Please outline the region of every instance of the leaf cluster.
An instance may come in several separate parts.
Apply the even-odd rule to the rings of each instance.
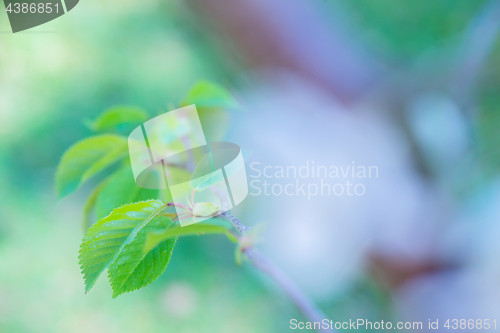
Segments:
[[[83,223],[86,232],[81,245],[79,259],[85,283],[85,291],[88,292],[102,273],[107,270],[114,297],[143,287],[153,282],[164,272],[172,255],[178,237],[205,234],[223,234],[233,241],[238,241],[231,231],[231,224],[217,218],[212,218],[201,223],[181,227],[169,202],[172,199],[168,190],[153,190],[141,188],[136,185],[130,164],[126,134],[150,118],[147,112],[139,108],[128,106],[117,106],[103,112],[98,118],[87,124],[96,134],[78,142],[68,149],[62,157],[55,176],[55,183],[58,196],[62,198],[74,192],[89,180],[99,175],[107,174],[92,190],[84,206]],[[225,130],[226,109],[236,107],[237,103],[227,91],[218,85],[202,80],[190,90],[180,106],[195,104],[205,129],[213,130],[214,125],[221,125],[212,132],[219,134]],[[214,207],[207,203],[197,203],[195,214],[211,215],[215,213]],[[179,166],[167,166],[167,172],[179,172]],[[182,138],[176,138],[170,144],[182,144]]]

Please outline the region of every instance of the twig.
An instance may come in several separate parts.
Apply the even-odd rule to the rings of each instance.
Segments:
[[[221,217],[231,222],[237,231],[242,235],[243,235],[248,232],[251,228],[244,225],[235,217],[232,215],[227,211],[219,215],[219,217]]]
[[[262,272],[273,278],[295,304],[302,313],[312,322],[319,322],[321,327],[322,321],[328,318],[300,289],[285,272],[278,267],[268,258],[253,246],[248,246],[241,249],[250,263]],[[217,216],[231,222],[235,229],[243,236],[252,228],[246,226],[228,211],[225,211]],[[216,191],[216,187],[212,185],[211,189],[215,194],[219,196],[223,206],[228,203],[224,203],[226,198]],[[186,210],[191,211],[186,205],[178,203],[168,203],[167,206],[173,206],[182,208]],[[319,332],[336,332],[333,328],[326,329],[320,328]]]
[[[181,203],[175,203],[171,202],[173,203],[169,203],[166,205],[171,206],[178,207],[183,209],[189,212],[190,211],[192,211],[192,209],[186,205]]]
[[[304,315],[312,322],[319,322],[321,325],[323,320],[328,318],[300,289],[285,272],[278,267],[268,258],[254,247],[252,246],[241,249],[250,263],[262,272],[273,278]],[[228,212],[226,212],[219,215],[221,217],[231,222],[235,228],[242,236],[251,228],[246,226],[235,217]],[[319,332],[337,332],[332,328],[326,329],[320,328]]]

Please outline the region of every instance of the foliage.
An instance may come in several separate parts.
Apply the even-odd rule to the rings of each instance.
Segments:
[[[80,263],[85,282],[85,292],[89,291],[104,270],[108,269],[108,277],[113,290],[113,297],[145,286],[151,283],[163,273],[168,264],[178,237],[205,234],[223,234],[234,242],[238,241],[232,232],[230,224],[213,217],[201,223],[181,227],[176,214],[168,203],[163,203],[161,199],[168,201],[171,197],[168,189],[160,191],[141,188],[136,185],[128,157],[127,137],[116,134],[99,134],[83,140],[70,147],[62,158],[56,174],[56,188],[60,199],[78,189],[82,183],[114,164],[122,165],[97,184],[90,194],[84,206],[84,226],[87,230],[80,248]],[[142,109],[121,106],[108,109],[89,126],[96,132],[122,132],[130,130],[147,120],[147,115]],[[202,81],[194,86],[185,99],[185,103],[191,104],[195,103],[201,110],[213,109],[222,110],[227,107],[234,107],[238,104],[226,90],[212,83]],[[202,202],[186,208],[191,216],[215,216],[219,208],[209,202]],[[187,167],[166,165],[167,172],[188,172]],[[97,222],[92,225],[92,214],[96,216]]]
[[[100,135],[82,140],[70,148],[63,156],[56,173],[56,189],[60,198],[66,196],[74,191],[84,182],[90,178],[119,160],[124,158],[127,153],[127,142],[126,138],[116,135]]]
[[[88,230],[81,245],[80,254],[80,262],[85,281],[86,291],[90,290],[102,272],[107,268],[110,281],[113,288],[113,296],[142,287],[152,281],[164,271],[175,243],[176,238],[169,238],[150,251],[143,253],[143,246],[148,231],[167,228],[173,224],[172,220],[160,214],[166,205],[157,200],[151,200],[125,205],[116,209],[109,215],[101,219]]]
[[[145,189],[136,185],[130,164],[128,162],[126,165],[112,175],[108,179],[98,193],[95,203],[95,213],[98,220],[108,215],[114,208],[119,207],[128,203],[141,201],[151,199],[157,199],[159,190],[153,189]]]

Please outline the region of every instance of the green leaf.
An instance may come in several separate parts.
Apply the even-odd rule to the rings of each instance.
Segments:
[[[167,206],[157,199],[125,205],[116,209],[109,215],[95,223],[87,232],[80,247],[80,262],[87,292],[91,289],[102,272],[107,268],[110,281],[113,287],[113,296],[145,286],[155,280],[164,270],[168,262],[175,243],[175,239],[171,239],[160,244],[147,253],[142,251],[147,233],[164,229],[172,224],[172,219],[159,215]]]
[[[208,217],[214,214],[218,211],[219,207],[215,206],[213,203],[207,202],[199,202],[198,204],[197,202],[193,209],[193,215],[199,217]]]
[[[193,88],[188,92],[187,96],[181,105],[189,105],[194,104],[199,108],[208,107],[233,108],[240,106],[239,104],[227,90],[220,86],[216,84],[206,81],[200,81],[195,84]]]
[[[91,129],[98,132],[114,131],[125,132],[134,128],[149,119],[148,114],[143,110],[139,108],[128,106],[115,106],[102,113],[95,121],[90,124]]]
[[[120,254],[113,263],[109,266],[108,273],[109,278],[113,291],[113,299],[121,294],[141,288],[150,284],[160,276],[165,270],[172,254],[177,238],[177,237],[170,238],[156,244],[157,245],[146,252],[143,251],[147,236],[152,232],[163,230],[172,224],[172,219],[163,216],[159,216],[153,220],[137,234],[136,238],[129,244],[124,247]]]
[[[105,217],[115,208],[130,203],[152,199],[158,199],[159,193],[158,189],[145,189],[136,185],[131,167],[128,162],[124,167],[113,174],[97,196],[95,210],[97,219]],[[149,175],[153,177],[154,173]]]
[[[128,152],[127,147],[127,139],[121,136],[115,135],[100,135],[82,140],[68,149],[63,156],[57,170],[55,181],[59,199],[73,192],[84,182],[96,174],[117,161],[127,156]]]
[[[166,230],[162,232],[152,232],[148,234],[144,247],[143,252],[148,252],[162,242],[169,239],[175,238],[175,239],[179,236],[190,236],[204,234],[223,234],[227,236],[230,240],[234,242],[238,242],[238,239],[231,233],[227,227],[223,226],[204,223],[197,223],[182,227],[178,224],[175,224]]]

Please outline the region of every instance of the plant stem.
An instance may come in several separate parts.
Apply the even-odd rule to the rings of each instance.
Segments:
[[[321,322],[328,317],[311,301],[293,281],[288,275],[263,254],[253,246],[246,246],[242,251],[250,263],[255,267],[275,280],[276,282],[294,303],[303,314],[312,322]],[[228,211],[218,215],[218,216],[231,222],[236,230],[243,236],[252,228],[246,226]],[[227,205],[226,199],[214,185],[210,188],[215,194],[219,196],[223,206]],[[186,205],[173,203],[169,203],[168,206],[175,206],[190,210]],[[320,328],[319,332],[337,332],[332,328],[326,329]],[[190,169],[186,167],[185,169]]]
[[[302,291],[292,280],[288,275],[263,254],[254,247],[250,246],[242,249],[248,261],[255,267],[272,278],[282,289],[294,303],[303,314],[312,322],[318,322],[321,324],[323,320],[328,318]],[[251,228],[244,225],[244,224],[228,212],[224,212],[218,216],[231,222],[237,231],[243,236]],[[328,329],[319,328],[319,332],[337,332],[331,327]]]
[[[229,211],[227,211],[223,213],[218,216],[221,217],[231,222],[237,231],[242,235],[246,234],[251,228],[246,226],[242,223],[235,217],[232,215],[231,215]]]
[[[181,203],[168,203],[167,206],[172,206],[181,208],[189,212],[190,211],[192,211],[192,209],[186,205]]]

